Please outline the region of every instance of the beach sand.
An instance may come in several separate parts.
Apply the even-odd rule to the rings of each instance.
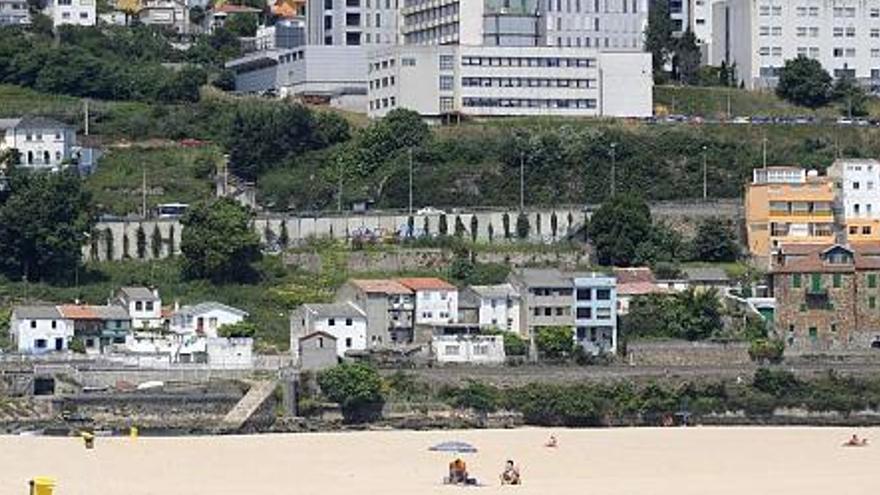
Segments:
[[[79,438],[0,437],[0,495],[27,494],[27,479],[40,474],[58,479],[57,495],[293,494],[303,495],[459,493],[460,489],[479,493],[651,495],[779,495],[876,494],[880,489],[880,429],[800,428],[692,428],[654,429],[545,429],[445,431],[419,432],[403,431],[207,437],[129,438],[97,438],[96,449],[87,452]],[[471,473],[489,486],[474,488],[451,487],[440,484],[452,455],[429,452],[426,447],[444,440],[466,440],[480,449],[478,453],[464,455]],[[520,466],[525,484],[518,487],[498,487],[498,476],[506,459],[513,458]],[[875,445],[864,448],[847,448],[840,446],[853,432],[874,440]],[[551,449],[542,446],[551,432],[559,439],[559,448]]]

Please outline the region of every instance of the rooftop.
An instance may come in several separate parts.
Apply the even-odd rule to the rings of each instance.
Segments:
[[[351,279],[350,283],[361,290],[367,293],[386,294],[412,294],[412,290],[398,282],[394,280],[386,279]]]
[[[303,306],[316,316],[324,318],[338,317],[345,318],[362,318],[367,315],[359,308],[351,302],[345,303],[315,304],[312,303],[306,304]]]
[[[228,3],[217,6],[213,9],[213,12],[218,13],[234,14],[239,13],[261,13],[262,11],[258,9],[252,7],[241,5],[236,5]]]
[[[572,286],[570,279],[566,277],[557,269],[542,269],[526,268],[514,273],[516,277],[529,287],[567,288]]]
[[[195,315],[204,313],[215,310],[219,310],[224,311],[238,315],[239,316],[246,317],[249,315],[246,311],[230,306],[214,301],[207,301],[209,302],[204,302],[193,305],[185,305],[175,312],[177,314],[188,314]]]
[[[317,331],[310,333],[300,337],[300,340],[306,340],[311,339],[317,337],[322,337],[330,339],[334,341],[338,339],[335,336],[329,333],[322,331]]]
[[[158,301],[159,299],[151,290],[145,287],[123,287],[118,290],[126,297],[131,300]]]
[[[666,291],[656,285],[656,281],[653,273],[651,269],[647,267],[617,268],[614,268],[614,274],[617,280],[617,290],[619,295],[624,296],[631,296],[653,294],[665,293]]]
[[[848,273],[857,270],[880,270],[880,243],[874,242],[856,243],[850,245],[836,244],[783,245],[778,256],[773,259],[772,273]],[[828,257],[836,251],[845,256],[849,254],[852,259],[840,259],[834,262]]]
[[[729,277],[724,269],[717,267],[687,267],[682,269],[682,271],[687,279],[694,282],[725,282],[729,280]]]
[[[417,278],[398,278],[396,281],[408,288],[414,291],[435,290],[448,290],[453,291],[458,289],[453,285],[446,281],[439,278],[431,277],[419,277]]]
[[[130,317],[127,311],[123,307],[116,305],[106,305],[102,306],[69,304],[58,306],[58,310],[63,317],[75,320],[129,320]]]
[[[497,298],[518,297],[519,295],[513,285],[506,283],[505,284],[489,285],[479,285],[471,286],[470,289],[482,298]]]
[[[58,319],[63,317],[55,306],[43,305],[39,306],[18,306],[13,309],[13,313],[17,318],[34,319]]]

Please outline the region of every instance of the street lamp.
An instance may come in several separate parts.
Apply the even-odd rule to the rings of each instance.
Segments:
[[[524,211],[524,153],[522,150],[520,153],[520,212]]]
[[[613,198],[616,194],[616,151],[617,143],[613,141],[610,145],[610,152],[612,161],[611,174],[611,195]]]
[[[706,201],[708,196],[707,191],[707,146],[703,144],[702,148],[703,160],[703,200]]]

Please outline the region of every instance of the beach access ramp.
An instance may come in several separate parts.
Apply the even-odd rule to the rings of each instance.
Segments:
[[[241,429],[245,424],[260,408],[264,403],[273,393],[277,384],[275,380],[263,380],[254,382],[246,393],[241,399],[227,414],[224,418],[220,426],[222,430],[229,431],[236,431]]]

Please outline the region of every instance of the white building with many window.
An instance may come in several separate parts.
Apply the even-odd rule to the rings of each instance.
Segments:
[[[395,279],[397,282],[415,293],[415,323],[425,325],[455,323],[458,317],[458,291],[455,286],[439,278],[425,277]]]
[[[836,195],[835,209],[841,213],[847,240],[851,242],[864,241],[875,241],[880,239],[880,161],[871,159],[838,159],[827,171],[828,176],[834,178]]]
[[[122,287],[117,292],[117,300],[127,311],[131,318],[132,328],[136,330],[143,329],[157,329],[162,327],[164,323],[162,315],[162,309],[161,300],[159,296],[158,290],[152,290],[145,287]]]
[[[28,26],[31,22],[27,0],[0,0],[0,26]]]
[[[57,171],[64,167],[72,158],[76,140],[74,129],[67,125],[53,120],[40,117],[26,117],[18,119],[0,119],[0,150],[9,149],[15,149],[18,153],[18,166],[32,169]]]
[[[49,0],[44,12],[47,15],[52,19],[54,26],[66,25],[89,26],[94,26],[97,22],[97,0]]]
[[[521,333],[520,316],[520,295],[510,283],[505,284],[472,286],[468,289],[476,294],[479,300],[478,313],[478,323],[480,327],[493,328],[517,333]]]
[[[400,0],[308,0],[306,7],[308,30],[307,37],[309,45],[366,46],[396,44],[398,36],[398,9]]]
[[[504,47],[454,45],[450,46],[398,46],[373,51],[368,60],[368,112],[371,117],[381,117],[395,108],[407,108],[428,117],[440,117],[451,114],[479,116],[505,116],[526,115],[643,117],[652,115],[652,75],[650,54],[632,51],[613,52],[587,48],[547,47]]]
[[[880,0],[725,0],[713,5],[713,27],[712,60],[717,64],[724,60],[730,65],[736,62],[738,78],[749,88],[773,87],[777,83],[779,71],[787,60],[802,56],[817,59],[832,76],[839,77],[846,74],[857,78],[866,84],[880,85]]]
[[[170,330],[176,333],[198,335],[213,338],[218,337],[218,330],[225,325],[231,325],[242,322],[248,315],[246,311],[216,302],[204,302],[199,304],[183,306],[178,309],[171,315]]]
[[[301,349],[301,340],[316,333],[325,333],[331,335],[335,340],[337,357],[344,357],[346,352],[350,350],[367,350],[367,321],[366,312],[351,302],[330,304],[304,304],[292,312],[290,318],[290,346],[295,363],[299,363],[302,357],[299,353]]]

